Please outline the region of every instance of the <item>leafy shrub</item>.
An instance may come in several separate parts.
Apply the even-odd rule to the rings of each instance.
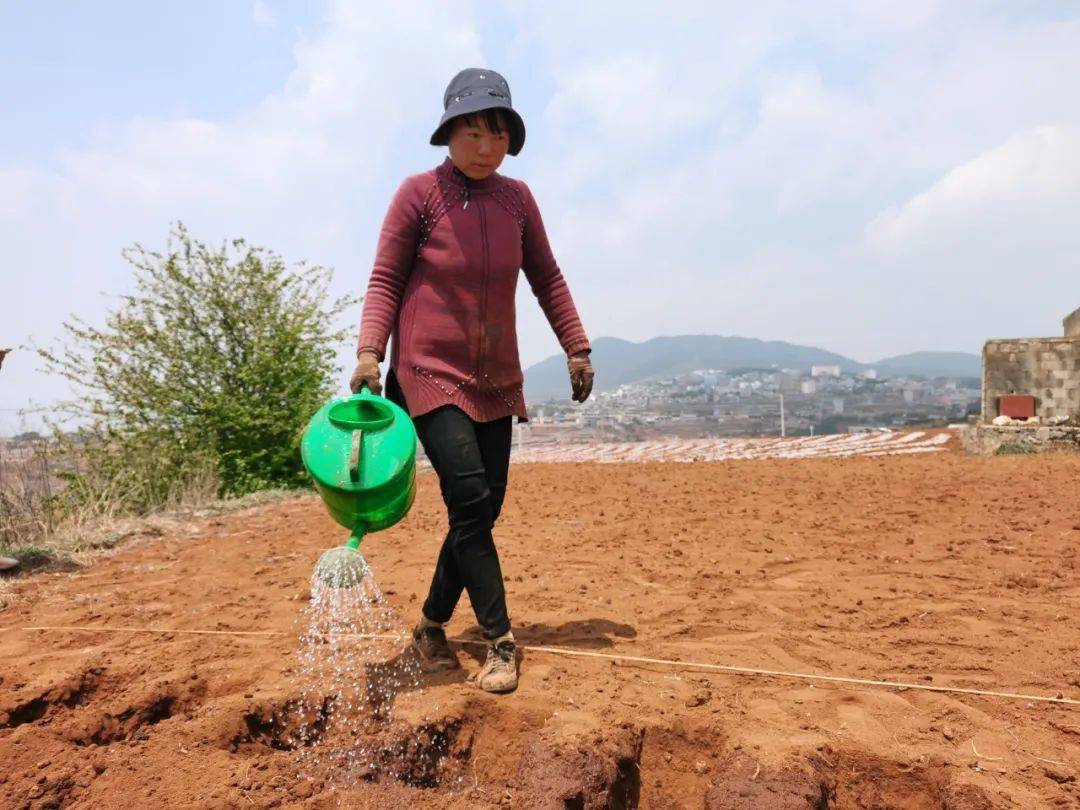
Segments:
[[[79,396],[66,406],[67,415],[80,427],[65,436],[80,465],[64,474],[68,482],[64,497],[70,508],[91,506],[94,512],[144,512],[206,488],[226,497],[268,488],[296,487],[306,480],[299,455],[299,437],[308,418],[332,392],[339,371],[334,362],[334,348],[348,332],[333,325],[340,314],[358,299],[350,296],[328,301],[329,270],[301,263],[291,268],[276,254],[236,238],[215,249],[191,237],[183,224],[174,226],[163,254],[136,245],[122,254],[134,269],[135,292],[123,296],[100,328],[75,317],[65,323],[65,343],[58,349],[40,351],[48,369],[70,380]]]

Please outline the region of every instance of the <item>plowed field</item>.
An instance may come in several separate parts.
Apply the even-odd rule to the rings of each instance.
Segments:
[[[357,724],[399,762],[392,775],[369,766],[351,777],[299,767],[293,728],[298,682],[297,653],[312,566],[320,550],[343,539],[314,495],[205,520],[183,534],[137,539],[76,572],[41,574],[6,583],[0,619],[0,807],[527,807],[894,808],[1075,807],[1080,804],[1080,705],[916,688],[938,686],[1080,700],[1080,458],[1064,456],[969,458],[949,450],[897,456],[750,459],[685,463],[542,463],[513,465],[507,504],[496,530],[516,635],[522,647],[521,688],[507,696],[487,695],[468,682],[484,650],[475,644],[458,644],[463,670],[429,679],[422,689],[393,694],[388,721]],[[431,471],[423,471],[416,508],[400,526],[365,540],[365,552],[404,626],[415,621],[444,531],[445,515]],[[452,638],[478,638],[466,598],[449,628]],[[784,675],[705,670],[695,663],[781,671]],[[835,676],[905,685],[889,687],[800,676]]]

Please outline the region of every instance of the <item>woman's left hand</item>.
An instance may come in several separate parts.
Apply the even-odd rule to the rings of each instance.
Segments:
[[[590,361],[588,352],[583,351],[569,356],[567,362],[573,392],[572,399],[580,403],[584,402],[589,396],[592,389],[594,377],[594,371]]]

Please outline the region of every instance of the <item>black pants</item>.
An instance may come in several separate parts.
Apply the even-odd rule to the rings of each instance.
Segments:
[[[491,530],[501,510],[506,491],[512,435],[512,420],[510,416],[487,422],[476,422],[456,406],[445,406],[413,419],[418,437],[439,478],[441,494],[448,510],[449,529],[442,546],[423,612],[431,621],[444,622],[449,620],[463,591],[467,589],[477,621],[487,639],[493,639],[510,631],[502,573]],[[388,375],[386,396],[403,405],[403,397],[392,375]]]

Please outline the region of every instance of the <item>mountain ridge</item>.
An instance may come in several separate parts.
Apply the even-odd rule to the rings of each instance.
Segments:
[[[592,355],[597,371],[596,390],[613,390],[623,385],[683,374],[702,368],[725,370],[748,367],[809,369],[811,365],[836,365],[848,373],[876,369],[881,377],[895,376],[946,377],[979,377],[981,373],[981,357],[975,353],[922,351],[887,357],[875,363],[862,363],[828,350],[776,340],[716,335],[697,334],[656,337],[637,343],[617,337],[599,337],[592,341]],[[525,393],[528,401],[541,402],[553,398],[569,398],[565,357],[558,353],[525,369]]]

